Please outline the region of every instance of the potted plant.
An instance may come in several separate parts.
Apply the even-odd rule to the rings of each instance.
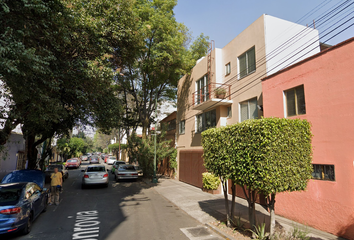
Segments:
[[[224,99],[226,94],[226,90],[223,88],[219,87],[214,90],[214,91],[216,98]]]
[[[220,184],[220,179],[216,176],[214,174],[207,172],[206,172],[202,174],[203,190],[205,192],[211,193],[214,194],[219,194],[220,192],[219,188]]]

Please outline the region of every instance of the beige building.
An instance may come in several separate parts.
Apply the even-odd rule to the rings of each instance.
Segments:
[[[318,31],[312,28],[300,25],[264,14],[221,49],[211,46],[206,57],[198,60],[191,73],[181,78],[178,85],[177,120],[178,179],[196,186],[202,187],[201,173],[205,171],[203,165],[201,139],[201,132],[209,128],[230,125],[248,119],[263,117],[262,90],[261,79],[303,59],[320,52]]]

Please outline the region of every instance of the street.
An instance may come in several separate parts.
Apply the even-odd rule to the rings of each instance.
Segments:
[[[96,186],[85,189],[81,189],[81,180],[82,174],[81,170],[89,163],[84,161],[79,170],[69,170],[69,178],[63,183],[63,192],[60,197],[60,204],[57,206],[53,205],[49,206],[47,212],[41,214],[33,223],[32,230],[28,235],[12,234],[5,237],[9,239],[117,239],[188,239],[180,229],[190,227],[197,227],[199,223],[160,195],[141,180],[116,182],[113,175],[110,172],[110,182],[108,188]]]

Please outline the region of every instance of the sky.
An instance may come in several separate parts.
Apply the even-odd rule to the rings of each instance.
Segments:
[[[214,40],[217,48],[222,48],[263,14],[266,14],[303,25],[310,24],[319,19],[325,12],[341,3],[346,2],[343,0],[178,0],[178,3],[174,10],[175,16],[177,21],[185,24],[192,33],[193,39],[198,37],[202,33],[210,38],[210,40]],[[354,4],[353,4],[325,24],[317,28],[320,33],[320,37],[326,33],[324,30],[334,23],[343,17],[349,15],[346,19],[347,20],[354,15]],[[354,36],[354,25],[341,34],[327,42],[329,45],[334,45]],[[319,41],[328,40],[328,35]],[[350,25],[354,20],[353,20],[342,28]]]

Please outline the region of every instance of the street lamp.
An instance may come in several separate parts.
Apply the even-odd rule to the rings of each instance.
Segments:
[[[157,182],[156,171],[156,150],[157,134],[157,92],[156,90],[155,103],[155,133],[154,148],[155,148],[154,153],[154,171],[153,176],[152,183],[157,183],[158,181]]]

